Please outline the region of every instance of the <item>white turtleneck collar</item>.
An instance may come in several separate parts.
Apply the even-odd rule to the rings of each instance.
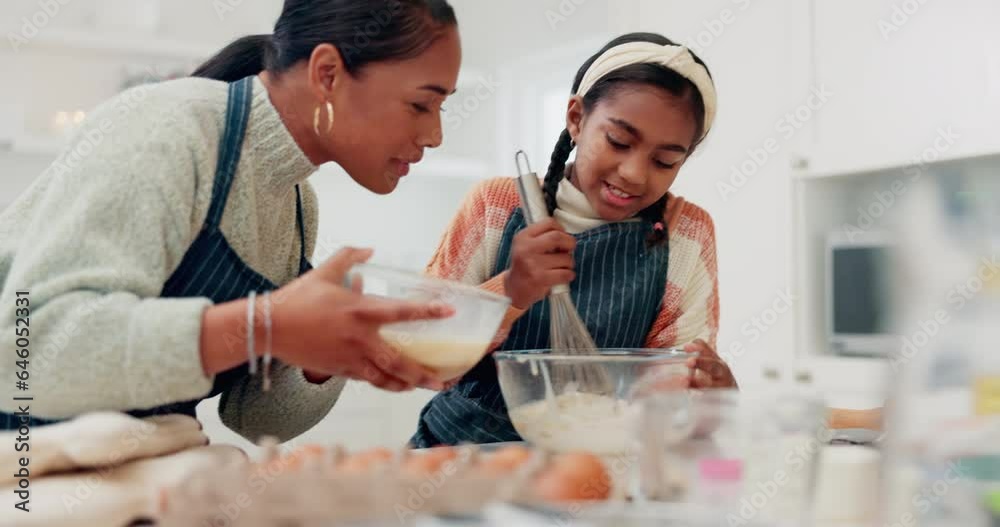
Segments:
[[[557,208],[553,215],[570,234],[577,234],[610,223],[600,217],[583,192],[578,189],[571,181],[569,177],[565,177],[560,183],[556,194]],[[638,221],[637,217],[625,221]],[[567,174],[571,173],[571,169],[567,166]]]

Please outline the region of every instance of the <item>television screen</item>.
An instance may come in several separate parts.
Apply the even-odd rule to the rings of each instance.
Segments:
[[[833,329],[834,334],[875,335],[887,333],[889,322],[890,287],[888,273],[888,253],[886,247],[872,246],[870,247],[839,247],[834,249],[832,257]]]

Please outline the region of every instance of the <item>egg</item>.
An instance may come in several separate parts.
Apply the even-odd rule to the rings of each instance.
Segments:
[[[501,448],[485,457],[477,466],[478,470],[491,475],[499,475],[508,474],[515,471],[525,463],[532,457],[532,451],[525,447],[516,445]]]
[[[356,454],[348,456],[338,464],[337,469],[342,472],[350,474],[362,474],[368,472],[376,467],[376,466],[390,462],[394,456],[393,452],[384,448],[374,448],[369,450],[360,452]]]
[[[458,457],[458,450],[451,447],[437,447],[426,450],[422,455],[430,456],[435,459],[441,460],[442,462],[454,459]]]
[[[603,462],[596,455],[581,452],[563,454],[557,457],[539,473],[534,482],[535,491],[542,500],[552,502],[589,501],[607,500],[611,493],[611,478]]]
[[[440,447],[421,452],[413,452],[403,464],[403,471],[412,475],[419,476],[426,476],[437,472],[443,468],[447,462],[454,461],[458,456],[458,450],[448,447]]]
[[[266,465],[266,470],[274,475],[285,471],[290,471],[294,472],[299,471],[309,462],[315,460],[320,460],[326,454],[327,450],[325,446],[314,444],[308,444],[298,448],[286,455],[276,458]]]
[[[307,444],[298,448],[295,452],[305,457],[321,457],[325,455],[328,451],[327,447],[322,445],[314,444]]]

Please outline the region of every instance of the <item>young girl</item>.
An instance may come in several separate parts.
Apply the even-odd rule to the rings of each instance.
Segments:
[[[703,62],[684,48],[656,34],[632,34],[617,38],[584,64],[576,76],[566,116],[567,124],[553,152],[543,184],[551,221],[526,227],[513,177],[487,181],[474,190],[452,223],[429,267],[430,274],[473,284],[511,297],[512,305],[498,340],[500,350],[548,349],[548,291],[557,284],[569,283],[578,309],[599,348],[665,348],[681,345],[700,356],[690,361],[692,387],[736,386],[732,374],[714,351],[719,315],[714,227],[707,212],[668,193],[681,167],[711,128],[717,102],[712,77]],[[471,442],[482,443],[521,440],[509,420],[492,357],[487,356],[451,388],[439,394],[422,410],[417,431],[411,441],[415,447]],[[572,150],[577,150],[576,163],[566,164]]]

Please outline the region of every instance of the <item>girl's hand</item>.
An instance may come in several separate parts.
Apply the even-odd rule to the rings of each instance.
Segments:
[[[698,353],[697,357],[689,358],[687,365],[692,371],[690,385],[692,389],[729,388],[738,388],[736,380],[727,364],[723,361],[711,346],[702,339],[698,339],[684,347],[684,351],[690,353]]]
[[[515,236],[513,241],[511,269],[507,275],[505,287],[514,307],[521,309],[526,309],[544,298],[554,286],[569,283],[575,278],[573,254],[576,244],[575,238],[566,232],[556,220],[551,218],[525,228]]]
[[[275,358],[307,370],[311,378],[333,375],[366,381],[377,387],[391,391],[406,391],[418,386],[439,386],[431,371],[403,356],[378,335],[381,325],[397,322],[446,318],[454,313],[453,308],[439,304],[409,302],[380,299],[364,296],[343,286],[345,276],[353,265],[367,261],[371,255],[371,250],[344,249],[323,265],[275,292],[272,296]]]

